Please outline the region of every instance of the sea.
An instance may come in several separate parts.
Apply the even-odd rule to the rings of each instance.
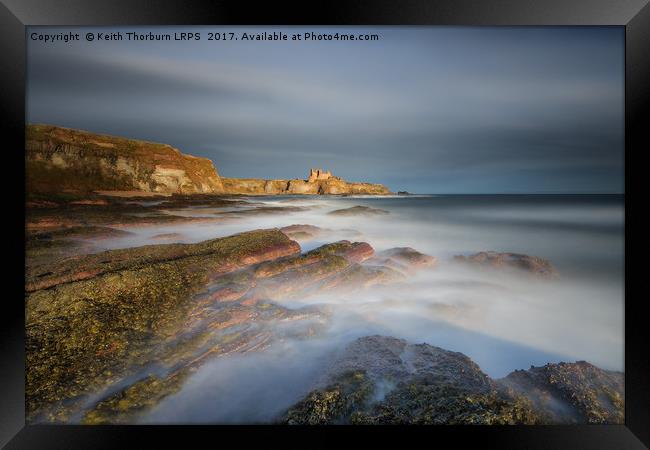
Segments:
[[[248,214],[215,223],[201,223],[131,230],[135,235],[106,242],[107,249],[150,243],[153,234],[177,232],[183,242],[194,242],[254,229],[281,227],[294,224],[310,224],[329,230],[324,235],[299,240],[303,252],[339,239],[368,242],[377,251],[406,246],[435,257],[436,265],[420,271],[398,283],[345,294],[317,296],[283,302],[286,307],[323,306],[332,311],[331,325],[323,335],[307,341],[285,342],[260,354],[218,358],[199,369],[179,392],[162,401],[142,422],[151,423],[265,423],[304,395],[314,377],[326,370],[327,355],[359,336],[382,334],[465,353],[491,378],[502,378],[512,371],[557,362],[587,361],[605,370],[624,370],[624,280],[625,206],[624,195],[413,195],[405,196],[360,197],[300,196],[250,197],[251,205],[233,211],[264,207],[268,213]],[[527,276],[523,273],[480,270],[453,262],[456,255],[470,255],[482,251],[511,252],[547,258],[560,274],[554,279]],[[175,213],[211,217],[227,212],[206,208],[194,208]],[[356,206],[372,208],[376,214],[338,215],[331,212]]]

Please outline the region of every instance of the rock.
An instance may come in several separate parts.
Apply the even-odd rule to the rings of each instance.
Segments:
[[[365,262],[366,265],[379,265],[388,267],[403,272],[408,272],[436,264],[436,258],[419,252],[413,248],[407,247],[389,249],[378,253],[372,258]]]
[[[131,233],[124,228],[147,227],[161,225],[167,226],[188,223],[215,223],[239,219],[237,215],[229,215],[219,210],[222,206],[234,209],[241,205],[249,206],[249,202],[202,194],[197,194],[190,196],[179,196],[159,197],[151,201],[136,201],[120,198],[107,198],[98,204],[99,195],[93,194],[66,193],[52,194],[39,194],[29,193],[27,197],[37,202],[42,202],[44,198],[49,198],[47,207],[28,207],[26,211],[26,274],[29,279],[33,270],[38,266],[71,256],[99,251],[102,246],[101,240],[121,237]],[[181,236],[169,232],[164,236],[155,236],[151,239],[160,242],[178,242]],[[182,204],[188,207],[181,211],[170,210],[169,206],[183,209]]]
[[[114,228],[97,226],[84,226],[57,224],[49,227],[41,228],[27,228],[26,233],[25,251],[26,259],[26,277],[29,278],[34,271],[38,271],[38,266],[47,265],[71,256],[96,251],[98,244],[107,239],[123,237],[131,235],[132,233]]]
[[[55,202],[51,201],[43,200],[28,200],[25,204],[26,208],[55,208],[59,206],[59,204]]]
[[[163,200],[160,204],[155,206],[158,208],[172,209],[177,208],[200,207],[221,208],[244,206],[248,205],[249,203],[240,199],[229,198],[222,195],[206,194],[188,194],[184,195],[178,194],[173,194]]]
[[[557,269],[547,260],[538,257],[515,253],[502,253],[491,251],[486,252],[481,252],[468,256],[459,255],[454,257],[455,262],[467,263],[478,267],[501,268],[513,268],[528,272],[528,273],[544,277],[554,277],[558,275]]]
[[[361,242],[341,241],[325,245],[301,255],[294,255],[259,264],[250,271],[246,270],[228,274],[215,280],[216,284],[209,294],[211,299],[222,301],[276,300],[308,297],[313,295],[330,294],[336,292],[353,292],[373,285],[389,283],[403,278],[403,274],[388,267],[376,265],[370,266],[360,264],[372,257],[374,251],[369,244]]]
[[[26,281],[26,291],[30,292],[55,286],[61,284],[90,278],[107,273],[112,273],[123,270],[137,269],[154,264],[176,261],[192,257],[206,257],[217,262],[212,273],[227,272],[245,265],[250,265],[301,252],[299,245],[277,230],[261,230],[259,231],[243,233],[226,238],[216,239],[194,244],[164,244],[106,251],[65,260],[48,268],[47,272],[34,272]]]
[[[345,280],[345,287],[357,287],[362,280],[358,278],[339,278],[343,274],[347,274],[354,267],[358,267],[358,263],[372,256],[374,251],[371,246],[366,243],[360,242],[339,241],[331,244],[327,244],[302,255],[282,258],[258,265],[251,276],[241,274],[237,280],[227,277],[224,281],[224,289],[231,289],[233,283],[239,285],[238,291],[246,294],[245,298],[252,298],[276,300],[301,296],[306,296],[319,293],[329,286],[341,286]],[[363,280],[366,285],[368,280]]]
[[[154,235],[150,238],[151,240],[164,241],[177,241],[182,240],[184,236],[180,233],[161,233],[163,234],[158,234]]]
[[[355,206],[349,208],[341,209],[332,211],[328,213],[329,215],[342,216],[355,216],[359,215],[370,216],[390,214],[385,210],[363,206]]]
[[[28,232],[28,241],[38,241],[60,239],[104,239],[131,235],[132,233],[122,230],[108,227],[94,226],[71,226],[73,227],[47,228],[43,230],[33,229]]]
[[[65,411],[85,394],[99,391],[127,374],[129,368],[160,359],[160,354],[155,352],[158,345],[188,329],[187,317],[198,315],[197,309],[203,306],[191,300],[214,278],[246,266],[299,253],[300,246],[278,230],[260,230],[194,244],[165,244],[109,251],[75,257],[42,267],[28,278],[26,284],[26,398],[27,414],[30,419],[57,405],[56,411]],[[58,413],[44,420],[59,420]]]
[[[289,408],[279,421],[286,424],[524,424],[623,423],[623,374],[605,371],[585,362],[551,364],[526,371],[515,371],[502,380],[492,380],[472,361],[465,355],[425,344],[412,344],[400,339],[383,336],[367,336],[352,342],[336,357],[331,366],[321,378],[314,381],[314,389],[301,401]]]
[[[321,253],[329,253],[341,256],[352,262],[360,263],[374,255],[374,250],[368,243],[362,242],[355,242],[353,243],[347,240],[343,240],[320,247],[317,251]]]
[[[355,182],[349,182],[336,177],[325,179],[318,179],[311,181],[302,179],[274,180],[245,178],[230,178],[222,177],[225,192],[230,194],[253,195],[388,195],[392,193],[385,185],[378,184]]]
[[[280,230],[289,237],[293,239],[311,239],[321,234],[324,230],[321,228],[316,226],[305,224],[296,224],[280,228]]]
[[[141,212],[142,215],[134,215],[125,210],[111,208],[104,208],[97,206],[97,211],[63,210],[61,208],[35,211],[29,211],[27,215],[26,228],[32,230],[40,230],[56,228],[66,228],[87,226],[102,226],[115,228],[132,227],[145,227],[159,225],[168,225],[186,223],[215,223],[225,220],[225,217],[202,217],[182,216],[167,214],[153,210]]]
[[[79,200],[70,202],[70,204],[77,205],[107,205],[110,203],[106,200],[104,199],[100,199],[92,200],[88,199],[86,200]]]
[[[595,423],[624,424],[624,375],[620,372],[606,371],[584,361],[572,363],[548,364],[544,366],[515,371],[498,381],[503,385],[530,399],[536,410],[541,411],[549,418],[548,423]]]
[[[411,344],[404,340],[385,336],[374,335],[360,338],[352,342],[337,359],[332,368],[332,373],[362,370],[373,380],[387,379],[396,381],[408,377],[416,375],[434,375],[440,378],[440,382],[448,382],[459,383],[472,389],[485,390],[491,387],[489,378],[481,372],[479,367],[466,356],[461,353],[449,351],[426,344]]]
[[[126,385],[122,384],[117,390],[109,391],[84,412],[82,424],[111,424],[120,423],[131,424],[166,397],[179,391],[188,377],[209,359],[234,353],[245,353],[265,350],[275,339],[303,339],[308,338],[321,330],[324,319],[320,311],[311,307],[293,310],[268,302],[230,302],[232,303],[195,304],[189,315],[191,319],[184,325],[184,332],[167,340],[152,356],[156,369],[143,374]],[[279,329],[275,325],[277,321],[294,322],[290,328]]]
[[[373,248],[365,242],[337,241],[302,254],[300,246],[279,229],[253,231],[193,244],[161,244],[45,259],[36,265],[28,249],[29,267],[26,271],[26,406],[28,422],[68,422],[73,416],[87,423],[128,423],[166,396],[176,392],[190,373],[212,357],[261,350],[277,339],[312,336],[324,326],[327,313],[319,308],[288,309],[274,303],[275,299],[292,298],[326,294],[340,289],[349,291],[395,280],[402,276],[388,267],[361,265],[375,254]],[[29,229],[28,247],[42,242],[57,250],[59,243],[87,237],[120,236],[126,233],[112,228],[91,225],[66,228]],[[70,198],[63,200],[50,217],[73,212],[91,221],[114,217],[117,211],[132,214],[160,206],[146,207],[109,199],[108,205],[69,205]],[[278,321],[297,322],[290,327],[276,327]],[[167,233],[157,239],[176,239],[178,235]],[[319,231],[305,226],[288,229]]]
[[[330,370],[316,383],[317,387],[306,398],[289,409],[280,421],[289,424],[490,424],[538,423],[540,419],[532,410],[528,401],[522,397],[498,391],[494,382],[473,362],[465,355],[424,344],[410,344],[403,340],[384,336],[368,336],[352,342],[334,362]]]
[[[373,285],[385,284],[403,279],[403,274],[389,267],[383,266],[368,266],[357,264],[352,264],[344,270],[322,281],[318,286],[318,290],[329,293],[333,293],[341,291],[349,293],[363,289]]]
[[[293,206],[256,206],[256,207],[231,211],[221,213],[221,215],[226,216],[239,217],[251,215],[282,215],[293,212],[299,212],[309,210],[305,207]]]
[[[359,231],[351,229],[336,229],[338,230],[316,227],[318,226],[303,224],[295,224],[279,229],[291,238],[297,240],[312,240],[316,238],[343,237],[346,239],[354,239],[361,238],[363,235]]]

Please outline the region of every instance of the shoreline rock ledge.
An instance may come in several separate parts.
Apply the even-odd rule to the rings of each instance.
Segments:
[[[464,354],[447,350],[424,343],[417,344],[389,336],[374,335],[362,337],[350,343],[335,359],[334,363],[314,384],[311,391],[278,418],[278,423],[294,425],[356,424],[361,425],[403,424],[492,425],[535,424],[622,424],[624,419],[624,373],[603,370],[586,362],[548,364],[542,367],[532,367],[528,370],[518,370],[501,379],[493,379],[483,372],[477,364]]]

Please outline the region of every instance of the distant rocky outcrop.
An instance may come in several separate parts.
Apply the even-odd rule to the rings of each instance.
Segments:
[[[57,192],[66,191],[85,192],[102,191],[192,194],[231,194],[254,195],[304,194],[317,195],[390,195],[389,189],[379,184],[348,182],[318,169],[312,169],[307,179],[276,180],[235,178],[222,178],[209,159],[184,154],[169,145],[98,134],[80,130],[40,124],[31,124],[26,127],[26,175],[28,192]]]
[[[300,194],[311,195],[388,195],[392,193],[385,185],[357,182],[349,182],[336,177],[320,178],[309,180],[300,179],[282,180],[227,178],[223,177],[222,181],[226,192],[230,194],[257,195],[296,195]]]
[[[314,388],[305,398],[288,409],[280,421],[286,424],[527,424],[574,423],[623,423],[623,373],[605,371],[585,362],[552,364],[527,371],[517,371],[500,380],[492,380],[469,358],[463,354],[424,344],[411,344],[404,340],[385,336],[366,336],[352,342],[338,357],[327,372],[315,384]]]
[[[515,269],[527,272],[534,275],[545,277],[554,277],[558,275],[557,269],[547,260],[536,256],[514,253],[503,253],[491,251],[481,252],[467,256],[459,255],[454,257],[455,262],[465,263],[482,268],[500,268]]]

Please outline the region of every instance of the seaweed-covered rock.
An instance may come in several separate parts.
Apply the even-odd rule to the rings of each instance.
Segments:
[[[118,272],[122,270],[143,268],[154,264],[177,261],[193,257],[207,257],[212,262],[217,262],[216,267],[210,267],[213,274],[231,271],[240,266],[254,264],[264,261],[299,253],[301,247],[278,230],[262,230],[235,235],[227,238],[215,239],[194,244],[171,244],[153,245],[108,251],[66,259],[51,266],[29,274],[25,288],[29,292],[71,282],[95,277],[102,274]]]
[[[369,244],[362,242],[339,241],[319,247],[304,254],[280,258],[257,265],[252,271],[245,271],[229,274],[216,280],[216,284],[209,294],[210,298],[225,301],[263,299],[275,300],[323,293],[334,288],[356,289],[380,282],[388,281],[396,278],[388,275],[396,275],[390,269],[377,267],[365,268],[358,264],[373,255],[374,251]]]
[[[496,268],[508,268],[521,270],[531,274],[546,277],[554,277],[558,275],[558,270],[547,260],[539,257],[515,253],[502,253],[491,251],[481,252],[467,256],[459,255],[454,258],[455,262],[466,263],[479,267]]]
[[[249,265],[300,252],[300,246],[277,230],[260,230],[195,244],[176,244],[148,246],[131,249],[115,250],[71,258],[52,265],[27,280],[26,313],[26,401],[28,419],[33,418],[47,406],[69,404],[90,392],[95,392],[123,377],[128,369],[150,362],[156,345],[174,337],[185,328],[187,317],[196,305],[190,301],[215,276]],[[59,408],[45,420],[65,419],[66,408]]]
[[[153,366],[147,366],[125,383],[117,383],[117,389],[108,389],[86,408],[81,408],[83,424],[97,424],[134,423],[141,415],[146,413],[166,396],[176,393],[182,388],[187,378],[209,359],[234,353],[244,353],[264,350],[275,340],[290,337],[294,339],[309,338],[319,331],[324,322],[324,315],[316,308],[289,309],[270,302],[199,304],[194,304],[180,333],[170,337],[155,348],[152,356]],[[291,327],[277,327],[277,321],[293,322]]]
[[[284,423],[291,425],[318,425],[346,423],[349,417],[359,408],[363,408],[370,400],[375,391],[374,383],[369,379],[364,371],[349,371],[336,376],[328,386],[323,389],[313,391],[303,400],[294,406],[287,412]]]
[[[547,364],[541,367],[532,367],[528,370],[516,370],[498,382],[529,398],[537,410],[543,411],[549,418],[550,423],[602,423],[615,424],[624,422],[624,373],[603,370],[584,361],[572,363]]]
[[[283,419],[288,424],[335,423],[370,424],[404,423],[533,423],[538,419],[524,399],[499,392],[493,382],[465,355],[425,344],[410,344],[403,340],[384,336],[368,336],[352,342],[335,361],[329,371],[317,384],[317,388],[302,401],[290,408]]]
[[[282,423],[293,424],[534,424],[559,423],[623,423],[622,374],[604,371],[586,362],[552,364],[524,371],[515,371],[506,378],[495,381],[482,372],[478,366],[465,355],[425,344],[410,344],[403,340],[384,336],[367,336],[354,341],[341,353],[321,379],[314,382],[314,388],[304,399],[288,409],[281,419]]]
[[[289,270],[307,266],[324,260],[329,257],[338,257],[350,262],[360,262],[373,255],[374,251],[370,245],[364,242],[339,241],[334,243],[324,245],[308,252],[302,255],[288,257],[267,262],[258,266],[255,271],[256,278],[265,278],[277,275]],[[331,260],[336,262],[336,258]]]

